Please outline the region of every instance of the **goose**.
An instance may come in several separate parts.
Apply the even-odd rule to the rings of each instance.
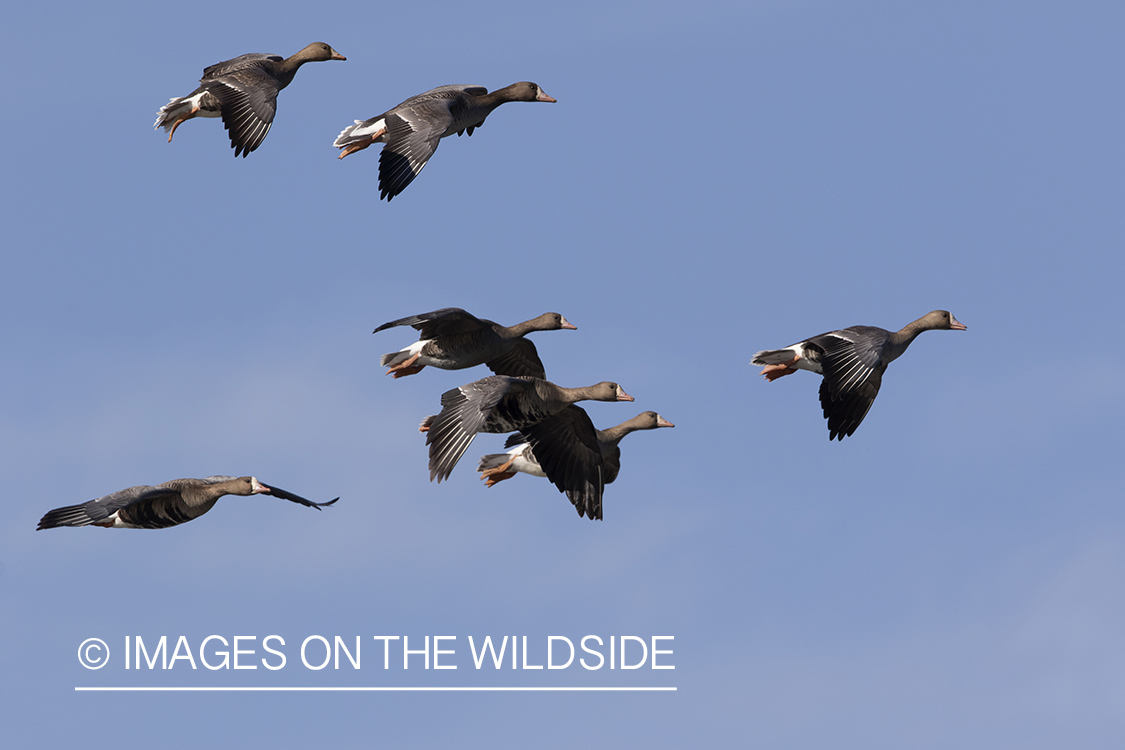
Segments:
[[[347,59],[325,43],[314,42],[288,58],[262,53],[246,54],[205,68],[200,87],[187,96],[172,99],[159,110],[154,128],[164,127],[170,143],[177,127],[186,120],[196,117],[222,117],[236,155],[246,156],[259,147],[269,131],[275,116],[278,92],[290,84],[301,65],[307,62]]]
[[[629,395],[616,383],[605,381],[592,386],[577,388],[564,388],[540,378],[493,375],[447,391],[440,397],[443,408],[439,415],[425,418],[419,430],[428,435],[430,480],[446,480],[478,432],[504,433],[522,430],[558,413],[573,403],[584,400],[611,401],[634,401],[633,397]]]
[[[898,358],[921,332],[929,330],[968,330],[949,311],[935,310],[894,332],[871,326],[855,326],[822,334],[783,349],[758,351],[750,363],[763,367],[762,374],[769,382],[802,369],[821,374],[820,400],[832,440],[852,435],[863,420],[878,394],[882,376],[890,362]]]
[[[480,127],[491,112],[503,103],[514,101],[537,102],[557,102],[536,84],[523,81],[489,93],[485,87],[470,85],[445,85],[412,97],[387,112],[364,121],[357,120],[340,133],[332,145],[341,150],[340,160],[375,143],[385,143],[379,162],[379,178],[380,198],[389,201],[402,192],[417,176],[437,149],[441,138],[466,132],[470,137],[476,127]]]
[[[675,425],[653,411],[646,411],[627,421],[605,430],[595,430],[585,410],[576,405],[570,405],[553,417],[511,435],[504,446],[511,449],[507,453],[486,455],[482,457],[477,470],[489,488],[519,472],[549,478],[571,501],[580,517],[584,515],[592,520],[602,520],[602,488],[616,479],[620,470],[620,441],[627,435],[638,430],[648,430]],[[537,452],[544,455],[547,472],[536,456]],[[600,468],[600,482],[595,481]]]
[[[57,508],[46,513],[39,522],[37,530],[67,526],[75,527],[93,525],[109,528],[166,528],[188,522],[207,513],[223,495],[240,495],[267,494],[320,510],[335,503],[339,498],[323,503],[316,503],[281,489],[263,484],[253,476],[236,477],[217,475],[201,479],[191,478],[176,479],[154,486],[136,486],[121,490],[82,504]]]
[[[420,340],[409,347],[381,356],[380,365],[390,368],[387,373],[397,378],[415,374],[428,365],[447,370],[463,369],[485,363],[495,374],[546,378],[544,368],[533,343],[523,337],[533,331],[578,329],[558,313],[545,313],[533,319],[506,328],[492,321],[478,318],[459,308],[446,308],[385,323],[375,329],[373,334],[393,327],[409,325],[420,332]]]

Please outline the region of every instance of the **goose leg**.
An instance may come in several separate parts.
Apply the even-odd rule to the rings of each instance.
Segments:
[[[516,474],[509,470],[513,461],[510,457],[505,463],[481,472],[481,479],[487,480],[485,486],[490,487],[500,481],[510,478]]]
[[[490,487],[501,481],[514,477],[517,472],[505,472],[498,474],[494,474],[488,477],[486,481],[486,487]]]
[[[339,160],[351,154],[367,148],[375,143],[386,134],[386,128],[380,130],[365,141],[360,141],[350,144],[344,148],[338,157]]]
[[[402,377],[418,373],[426,366],[424,365],[413,366],[420,355],[416,353],[408,359],[389,368],[386,374],[393,374],[394,378]]]
[[[170,143],[178,126],[185,121],[194,117],[199,110],[199,106],[193,106],[190,112],[179,117],[176,120],[173,124],[169,133],[168,142]]]
[[[796,372],[796,368],[792,367],[800,358],[795,356],[793,359],[787,362],[765,366],[761,373],[768,381],[772,381],[784,376]]]

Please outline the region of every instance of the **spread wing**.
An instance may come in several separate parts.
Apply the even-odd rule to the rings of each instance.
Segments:
[[[429,465],[431,482],[436,478],[440,482],[447,478],[478,432],[482,431],[488,418],[501,399],[512,393],[530,389],[532,385],[528,382],[499,376],[491,376],[447,391],[441,398],[443,409],[431,422],[427,433],[427,444],[429,448]]]
[[[584,515],[592,520],[601,520],[604,483],[602,454],[593,424],[586,412],[581,407],[570,405],[558,414],[520,431],[531,445],[535,456],[547,477],[561,492],[565,492],[580,516]]]
[[[495,373],[499,375],[518,376],[528,376],[546,380],[545,371],[534,344],[526,338],[521,338],[511,349],[504,354],[487,361],[486,365]]]
[[[379,172],[380,197],[389,200],[401,193],[417,176],[435,152],[441,138],[449,134],[455,122],[455,108],[462,100],[464,94],[480,95],[488,92],[483,87],[460,85],[440,87],[407,100],[386,114],[384,118],[387,131],[386,144],[380,155]]]
[[[830,440],[852,435],[871,407],[878,393],[885,365],[882,360],[883,352],[888,342],[887,332],[877,328],[855,327],[822,335],[810,341],[824,351],[820,359],[824,377],[820,389],[820,399],[830,432]]]
[[[430,339],[439,337],[473,332],[485,327],[487,322],[477,318],[463,309],[457,308],[444,308],[437,310],[408,317],[385,323],[376,328],[373,333],[399,326],[411,326],[420,332],[420,339]]]
[[[39,522],[36,530],[66,526],[87,526],[106,519],[114,513],[124,508],[136,508],[142,517],[150,517],[152,509],[169,505],[172,498],[179,499],[180,495],[176,489],[150,486],[133,486],[81,504],[57,508],[46,513]]]
[[[338,501],[339,497],[327,502],[319,503],[308,500],[295,494],[271,485],[261,484],[267,490],[265,494],[288,500],[292,502],[319,510],[323,507],[331,506]]]
[[[203,86],[220,101],[222,121],[228,132],[236,156],[245,156],[259,147],[271,128],[276,112],[276,103],[280,85],[278,79],[262,68],[259,63],[232,71],[216,78],[203,80]]]

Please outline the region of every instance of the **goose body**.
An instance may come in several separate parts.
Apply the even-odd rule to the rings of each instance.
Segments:
[[[546,378],[544,368],[533,343],[524,337],[527,333],[543,330],[577,329],[558,313],[547,313],[514,326],[502,326],[492,321],[478,318],[459,308],[446,308],[389,322],[377,327],[373,334],[393,327],[409,325],[420,332],[420,340],[407,348],[381,356],[380,364],[389,368],[387,373],[397,378],[417,373],[427,365],[454,371],[486,363],[495,374]]]
[[[164,127],[170,143],[177,127],[186,120],[197,117],[222,117],[237,158],[258,149],[271,127],[276,111],[277,94],[290,84],[299,67],[308,61],[347,60],[326,44],[316,41],[287,59],[271,54],[251,53],[209,66],[204,71],[200,87],[186,97],[173,98],[159,110],[154,128]]]
[[[572,404],[554,416],[509,437],[505,447],[512,448],[507,453],[482,456],[478,469],[488,488],[520,472],[547,478],[570,499],[579,515],[594,520],[602,520],[602,494],[605,484],[613,483],[620,471],[620,441],[630,432],[675,426],[654,411],[644,412],[629,420],[607,430],[595,430],[585,410]],[[538,459],[537,455],[543,455],[545,467]]]
[[[503,433],[524,430],[556,414],[572,404],[584,400],[613,401],[634,401],[618,384],[607,381],[583,388],[563,388],[540,378],[493,375],[448,391],[440,398],[443,408],[439,415],[425,420],[420,429],[428,434],[430,481],[436,478],[439,482],[447,478],[478,432]]]
[[[830,434],[830,440],[852,435],[863,420],[878,394],[883,374],[890,363],[902,355],[916,337],[925,330],[967,330],[949,311],[936,310],[909,324],[897,332],[869,326],[855,326],[819,335],[783,349],[758,351],[750,363],[764,367],[762,374],[769,382],[803,368],[823,376],[820,392],[820,400]]]
[[[471,136],[475,128],[480,127],[491,112],[503,103],[514,101],[557,102],[536,84],[529,82],[519,82],[489,93],[485,87],[470,85],[445,85],[412,97],[384,113],[364,121],[357,120],[340,133],[333,145],[341,150],[340,159],[377,143],[386,144],[380,156],[379,167],[380,198],[389,201],[402,192],[415,178],[433,155],[441,139],[456,134],[466,133]]]
[[[339,498],[323,503],[316,503],[276,487],[261,484],[255,477],[212,476],[201,479],[189,478],[172,480],[155,486],[134,486],[81,504],[54,509],[45,514],[38,524],[37,530],[66,526],[82,526],[95,525],[110,528],[166,528],[191,521],[209,511],[223,495],[240,495],[267,494],[317,509],[334,504]]]

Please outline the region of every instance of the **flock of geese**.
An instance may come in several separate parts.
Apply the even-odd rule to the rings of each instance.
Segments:
[[[485,364],[494,374],[443,393],[440,414],[425,417],[419,428],[426,436],[431,481],[447,479],[478,433],[510,433],[506,453],[483,455],[477,469],[488,488],[520,472],[546,478],[570,499],[579,516],[601,520],[604,486],[615,481],[620,469],[620,441],[631,432],[675,426],[654,411],[646,411],[614,427],[598,431],[578,401],[635,401],[619,384],[607,381],[571,389],[549,382],[535,346],[526,336],[531,332],[577,329],[558,313],[548,313],[512,326],[503,326],[456,308],[445,308],[384,323],[374,333],[406,325],[419,331],[419,341],[380,358],[394,379],[415,374],[428,366],[453,371]],[[884,371],[925,330],[967,330],[950,312],[937,309],[894,332],[870,326],[855,326],[822,334],[785,348],[757,352],[752,360],[769,382],[802,368],[821,375],[820,398],[831,441],[852,435],[868,413],[878,393]],[[384,144],[379,163],[380,197],[389,201],[409,185],[433,155],[441,138],[473,132],[498,105],[511,101],[556,102],[535,83],[520,82],[490,93],[484,87],[464,85],[442,86],[410,98],[382,114],[346,127],[335,140],[341,159],[378,142]],[[164,127],[170,142],[179,124],[196,117],[221,117],[237,158],[259,148],[273,123],[277,97],[305,62],[347,59],[320,41],[287,58],[266,54],[248,54],[204,68],[200,87],[186,97],[175,98],[159,110],[155,128]],[[53,509],[43,516],[36,529],[94,525],[111,528],[167,528],[204,515],[224,495],[266,494],[319,510],[340,498],[319,504],[251,477],[212,476],[201,479],[177,479],[154,486],[134,486],[82,504]]]
[[[490,93],[485,87],[469,85],[445,85],[412,97],[380,115],[366,120],[356,120],[342,131],[332,145],[341,150],[340,159],[377,143],[385,144],[379,163],[380,197],[390,201],[412,182],[435,152],[441,137],[473,133],[500,104],[515,101],[557,102],[534,83],[519,82]],[[272,54],[250,53],[205,68],[198,88],[186,97],[173,98],[159,110],[154,128],[164,127],[170,143],[177,127],[187,120],[197,117],[221,117],[236,155],[245,157],[259,147],[268,133],[276,113],[278,93],[291,83],[298,69],[307,62],[347,59],[324,42],[313,43],[286,59]]]

